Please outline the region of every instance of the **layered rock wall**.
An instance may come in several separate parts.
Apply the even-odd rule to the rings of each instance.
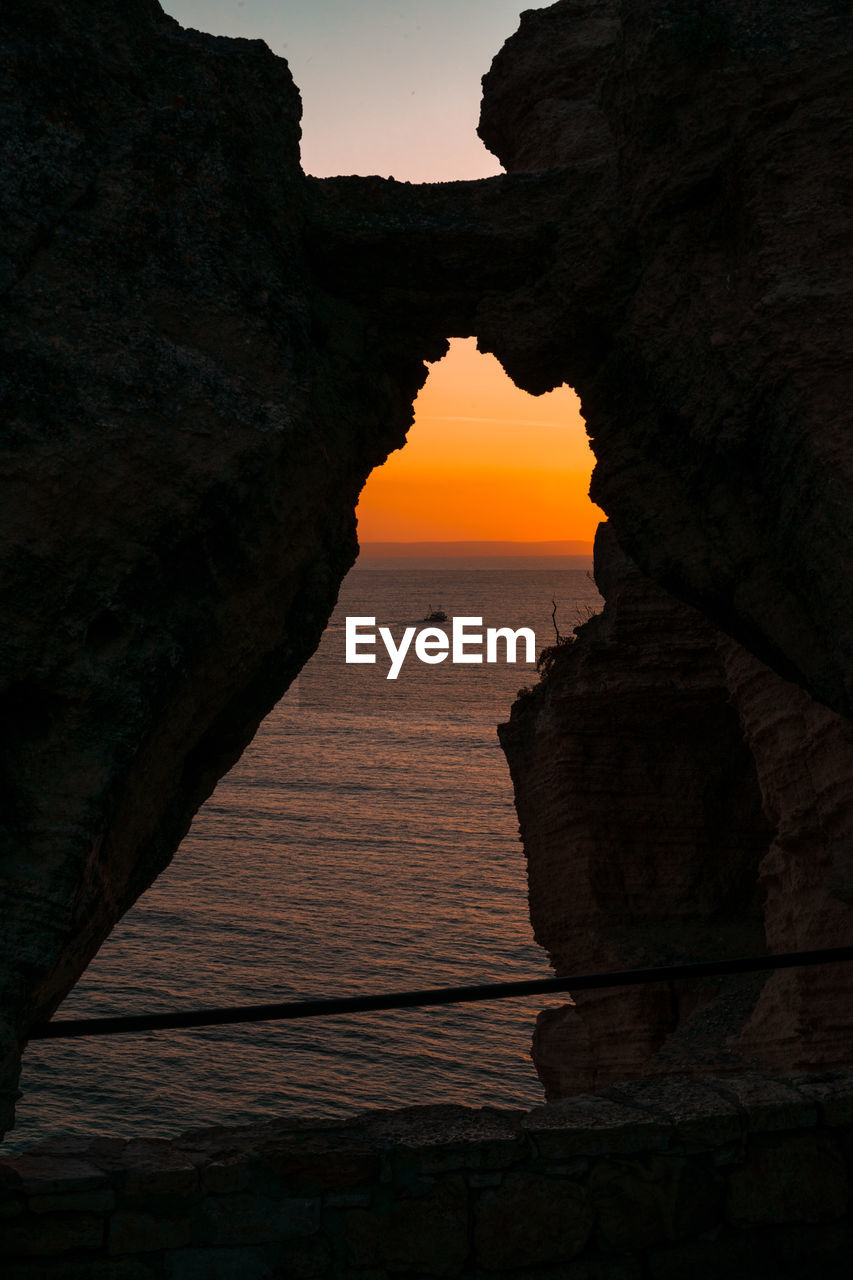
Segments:
[[[532,923],[558,975],[846,945],[853,934],[853,885],[849,853],[853,840],[851,729],[848,721],[814,702],[639,572],[603,524],[596,540],[596,578],[605,600],[604,609],[548,655],[541,684],[519,699],[499,735],[510,766],[527,861]],[[533,1054],[548,1095],[556,1097],[642,1075],[760,1065],[782,1069],[849,1061],[853,1054],[853,971],[844,964],[765,975],[579,993],[574,1004],[540,1014]]]
[[[758,870],[763,899],[767,949],[778,952],[849,945],[853,933],[853,727],[848,720],[814,702],[800,687],[787,683],[727,637],[719,637],[718,646],[731,693],[757,773],[765,811],[774,835]],[[744,1057],[779,1068],[824,1066],[853,1058],[853,972],[848,965],[825,965],[811,969],[779,971],[768,978],[751,1018],[738,1036],[738,1050]]]
[[[682,960],[762,953],[764,940],[756,871],[770,839],[752,757],[744,742],[709,622],[647,579],[621,552],[608,525],[601,525],[596,542],[596,578],[605,600],[604,610],[551,652],[541,685],[520,698],[499,735],[510,766],[528,867],[531,921],[558,975],[677,963]],[[549,1096],[561,1096],[674,1066],[727,1063],[719,1031],[741,1025],[751,1012],[761,977],[578,992],[575,1005],[545,1011],[539,1018],[533,1055]]]

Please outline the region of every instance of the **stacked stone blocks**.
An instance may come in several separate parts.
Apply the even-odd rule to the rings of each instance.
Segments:
[[[445,1106],[368,1113],[342,1124],[286,1119],[243,1128],[201,1130],[176,1139],[58,1138],[0,1163],[0,1252],[5,1280],[201,1280],[303,1277],[307,1280],[392,1280],[405,1277],[463,1277],[472,1280],[689,1280],[848,1275],[853,1251],[850,1186],[853,1151],[853,1071],[838,1071],[771,1078],[758,1075],[632,1083],[520,1113]]]

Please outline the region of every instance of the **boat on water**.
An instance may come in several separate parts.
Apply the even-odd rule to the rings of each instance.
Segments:
[[[424,617],[422,621],[434,623],[443,623],[448,620],[448,616],[444,610],[440,608],[433,610],[430,604],[427,614]]]

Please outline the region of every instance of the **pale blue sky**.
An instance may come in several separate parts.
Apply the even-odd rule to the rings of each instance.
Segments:
[[[261,38],[277,53],[287,58],[303,99],[303,167],[319,177],[345,173],[374,173],[412,181],[432,181],[489,176],[501,168],[476,136],[481,78],[505,39],[517,29],[521,9],[548,7],[533,0],[161,0],[164,9],[184,25],[217,34]]]

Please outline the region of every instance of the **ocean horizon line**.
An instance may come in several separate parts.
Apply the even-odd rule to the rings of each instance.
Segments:
[[[509,540],[426,540],[422,541],[366,541],[360,545],[359,560],[396,558],[409,559],[444,557],[449,558],[476,557],[480,558],[501,557],[518,557],[591,558],[593,554],[593,543],[580,540],[539,540],[531,541]]]

